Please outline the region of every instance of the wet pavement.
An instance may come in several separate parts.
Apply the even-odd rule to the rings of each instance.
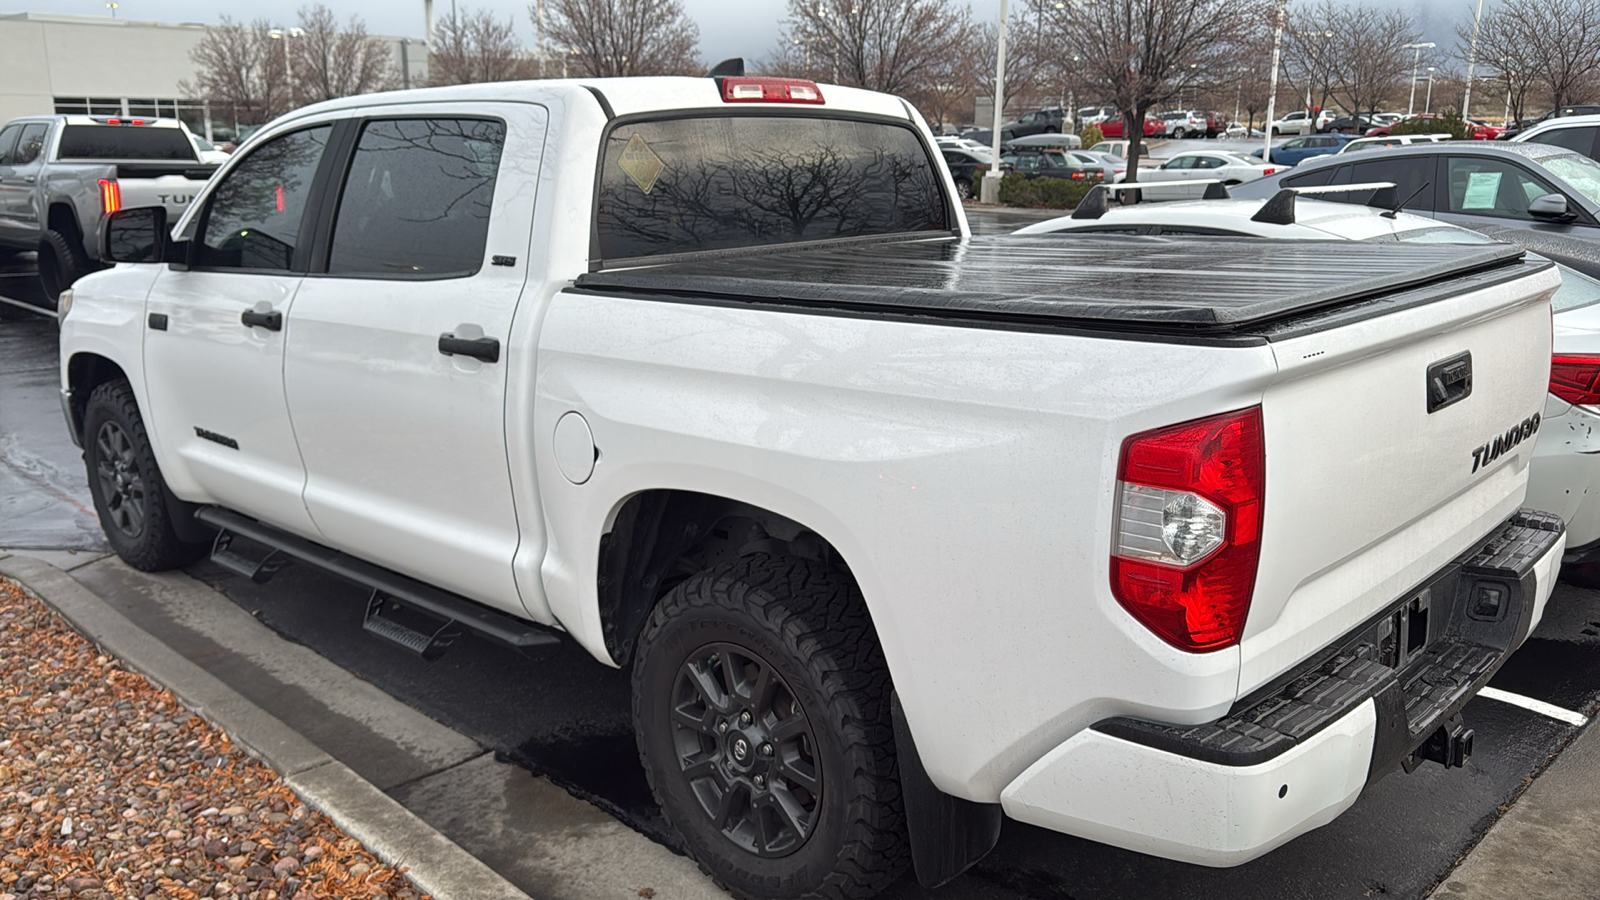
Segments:
[[[1476,755],[1462,771],[1425,766],[1412,775],[1393,774],[1367,790],[1351,812],[1253,863],[1235,869],[1207,869],[1155,859],[1007,821],[998,849],[971,872],[938,891],[924,891],[908,877],[885,896],[986,900],[1021,898],[1181,898],[1224,895],[1244,898],[1423,897],[1527,785],[1580,731],[1573,726],[1497,701],[1480,698],[1468,705],[1464,718],[1476,732]],[[571,644],[534,659],[469,636],[439,662],[427,663],[367,636],[361,628],[365,591],[305,567],[291,566],[266,585],[257,585],[202,562],[188,570],[270,627],[532,773],[540,773],[664,845],[675,845],[647,791],[630,727],[627,673],[604,667]],[[6,318],[0,328],[0,546],[103,547],[91,513],[78,451],[68,442],[55,395],[55,331],[50,320]],[[1600,706],[1600,594],[1561,586],[1542,628],[1494,679],[1493,686],[1590,715]],[[1016,226],[1003,214],[986,221],[1002,231]]]

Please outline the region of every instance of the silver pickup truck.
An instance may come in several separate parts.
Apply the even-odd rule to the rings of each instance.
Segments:
[[[179,216],[216,167],[201,162],[189,132],[178,120],[126,117],[56,115],[18,118],[0,129],[0,257],[16,251],[38,250],[38,271],[47,304],[55,305],[61,291],[98,266],[99,230],[105,215],[123,207],[164,206],[172,216]]]

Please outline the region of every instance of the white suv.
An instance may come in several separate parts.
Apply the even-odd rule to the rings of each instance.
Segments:
[[[1315,131],[1320,131],[1338,116],[1332,109],[1322,109],[1317,115],[1314,125],[1308,122],[1308,112],[1304,110],[1296,110],[1271,123],[1270,135],[1291,134],[1302,135]]]

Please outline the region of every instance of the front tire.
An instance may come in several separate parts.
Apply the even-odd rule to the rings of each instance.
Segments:
[[[118,380],[100,384],[90,395],[85,408],[83,430],[84,456],[90,489],[101,525],[113,550],[128,564],[141,571],[160,571],[185,565],[206,555],[206,545],[188,543],[177,537],[166,502],[167,490],[150,445],[132,389],[126,381]]]
[[[705,872],[738,898],[860,900],[888,886],[907,867],[908,851],[889,711],[890,677],[859,592],[850,577],[810,560],[756,554],[693,575],[657,605],[643,632],[633,670],[634,720],[641,757],[658,803]]]
[[[964,200],[970,200],[974,198],[973,182],[968,179],[957,178],[954,182],[959,199]]]

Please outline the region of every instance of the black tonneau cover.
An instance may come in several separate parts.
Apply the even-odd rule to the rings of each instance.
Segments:
[[[1229,332],[1499,268],[1521,275],[1522,249],[1506,244],[1435,244],[1158,237],[1008,236],[907,240],[733,252],[719,256],[582,275],[575,282],[580,290],[725,302],[729,300],[838,311],[1172,332]]]

